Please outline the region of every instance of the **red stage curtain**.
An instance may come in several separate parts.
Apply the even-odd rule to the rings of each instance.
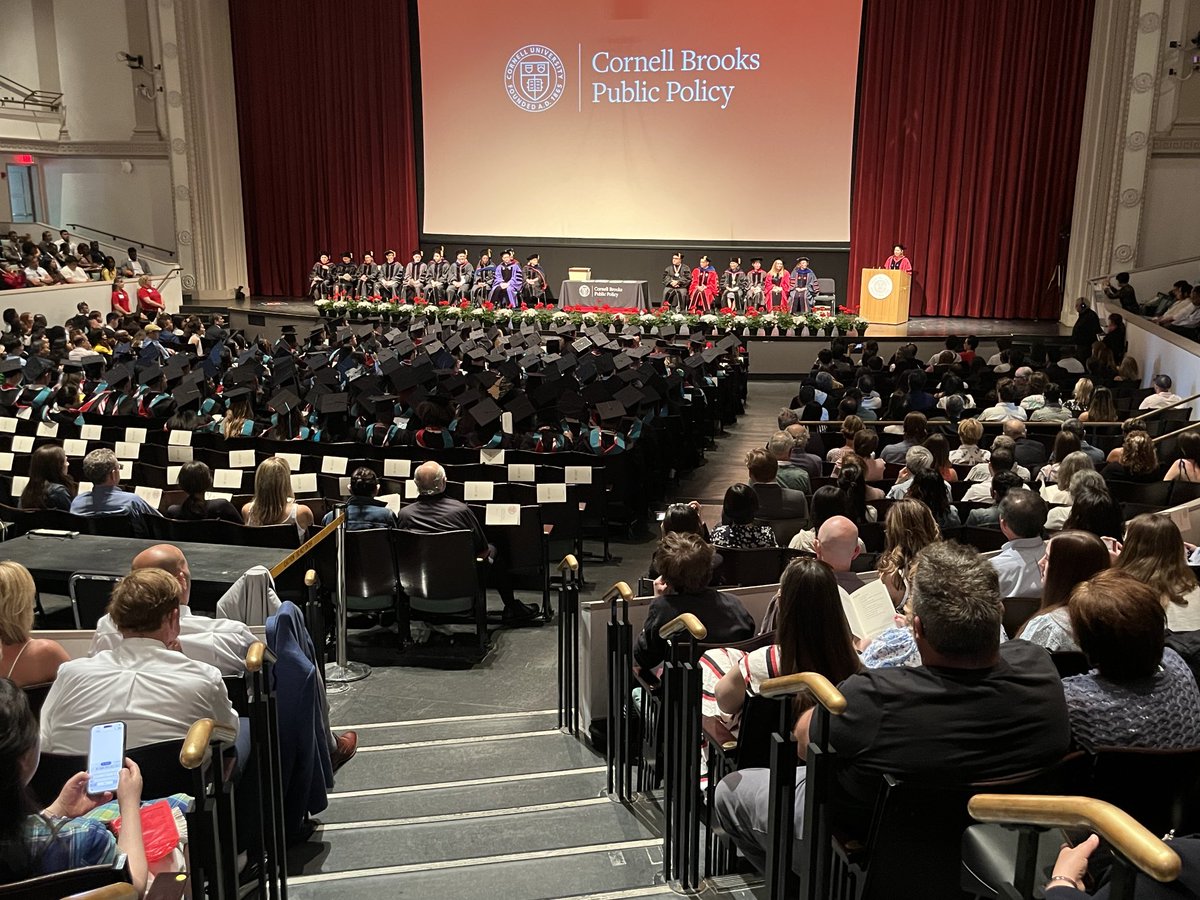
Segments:
[[[417,240],[414,125],[411,92],[408,9],[407,0],[356,0],[351,4],[329,0],[230,0],[250,292],[270,296],[304,296],[308,271],[322,247],[335,256],[349,248],[358,262],[364,251],[373,250],[379,263],[385,250],[394,248],[405,263]]]
[[[1072,209],[1091,32],[1093,0],[1006,0],[997,4],[956,0],[868,0],[864,35],[851,222],[851,282],[844,294],[857,304],[860,269],[880,266],[896,241],[906,244],[915,269],[910,314],[999,318],[1058,318],[1059,298],[1046,291],[1058,256],[1060,231],[1068,225]]]

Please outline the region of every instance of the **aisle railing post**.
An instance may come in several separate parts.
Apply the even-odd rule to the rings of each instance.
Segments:
[[[370,675],[372,669],[366,664],[348,660],[347,655],[347,620],[346,575],[346,526],[345,503],[335,506],[339,521],[335,535],[336,545],[336,579],[335,588],[337,615],[336,661],[326,666],[325,674],[326,682],[336,684],[343,684],[364,679]]]

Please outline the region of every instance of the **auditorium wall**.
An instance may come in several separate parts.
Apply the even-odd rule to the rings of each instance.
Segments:
[[[1200,197],[1200,146],[1194,155],[1182,156],[1166,155],[1153,157],[1148,167],[1145,206],[1145,215],[1137,262],[1139,268],[1156,266],[1178,260],[1200,256],[1200,230],[1196,226],[1195,198]]]
[[[127,160],[108,158],[46,157],[41,162],[48,216],[53,226],[75,223],[111,230],[114,234],[175,251],[175,222],[172,202],[170,168],[166,159],[137,159]]]

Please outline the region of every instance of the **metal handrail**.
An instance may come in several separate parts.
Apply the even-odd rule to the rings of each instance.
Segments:
[[[5,76],[0,76],[0,89],[8,90],[19,96],[7,97],[0,97],[0,103],[15,103],[25,106],[39,107],[55,112],[61,105],[62,93],[31,88]]]
[[[66,223],[66,228],[87,230],[97,234],[107,236],[111,241],[131,244],[141,249],[150,249],[160,251],[174,259],[177,255],[177,251],[142,241],[126,236],[115,234],[108,230],[97,228],[93,226],[77,223]]]
[[[1196,421],[1188,424],[1175,431],[1164,434],[1153,438],[1152,442],[1156,444],[1160,442],[1200,428],[1200,421]]]

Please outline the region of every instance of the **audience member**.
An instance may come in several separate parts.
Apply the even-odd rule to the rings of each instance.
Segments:
[[[1058,481],[1058,472],[1062,461],[1072,453],[1080,451],[1079,439],[1072,431],[1060,430],[1055,437],[1050,461],[1037,472],[1037,480],[1043,487],[1055,485]]]
[[[69,511],[72,503],[72,497],[76,490],[76,483],[68,472],[68,460],[62,446],[48,444],[37,448],[30,457],[28,481],[18,500],[18,508],[23,509],[49,509]]]
[[[541,612],[537,604],[527,604],[516,599],[506,561],[498,557],[497,549],[488,542],[486,535],[475,515],[467,505],[445,494],[447,478],[444,468],[436,462],[428,461],[419,465],[412,475],[418,491],[417,500],[402,507],[396,518],[398,529],[426,534],[460,530],[466,530],[472,533],[476,557],[488,560],[487,573],[488,584],[496,590],[504,604],[503,621],[507,624],[530,622]]]
[[[1094,471],[1091,458],[1079,449],[1065,455],[1059,463],[1052,464],[1053,468],[1048,474],[1052,476],[1051,480],[1043,484],[1039,490],[1044,500],[1049,504],[1068,506],[1072,503],[1069,487],[1075,474],[1080,471]],[[1061,514],[1062,518],[1055,527],[1050,524],[1054,517],[1048,520],[1048,528],[1060,527],[1068,513],[1065,509]]]
[[[1095,671],[1062,679],[1074,742],[1088,750],[1103,747],[1129,747],[1159,750],[1189,749],[1200,745],[1200,694],[1190,668],[1175,650],[1164,646],[1165,615],[1157,590],[1125,571],[1114,569],[1098,573],[1074,589],[1069,600],[1069,619],[1076,641]]]
[[[1093,394],[1087,408],[1078,415],[1081,422],[1101,423],[1119,421],[1111,388],[1103,387],[1098,387]]]
[[[954,465],[975,465],[987,462],[990,458],[990,452],[978,446],[983,434],[983,427],[977,419],[964,419],[958,425],[959,446],[949,453],[949,462]]]
[[[932,462],[931,469],[939,474],[949,485],[959,480],[958,475],[949,460],[949,442],[945,434],[935,433],[929,436],[922,445],[932,455]]]
[[[1095,467],[1105,462],[1105,455],[1103,451],[1091,445],[1087,442],[1083,425],[1078,418],[1072,417],[1063,422],[1062,429],[1070,431],[1078,437],[1080,442],[1080,450],[1089,456]]]
[[[1031,413],[1029,421],[1034,422],[1061,422],[1071,417],[1071,412],[1064,407],[1061,401],[1062,392],[1060,387],[1056,384],[1051,382],[1046,385],[1043,395],[1043,404]]]
[[[1020,476],[1022,480],[1028,482],[1032,480],[1032,476],[1029,470],[1015,462],[1014,455],[1015,446],[1014,441],[1002,434],[994,438],[991,447],[991,453],[993,457],[997,451],[1004,450],[1013,461],[1004,463],[1004,468],[1010,469]],[[965,480],[969,482],[984,482],[990,480],[993,474],[992,461],[990,457],[988,463],[980,463],[973,466],[969,471]],[[986,494],[979,498],[985,501]]]
[[[1100,472],[1107,479],[1145,483],[1149,483],[1161,480],[1157,453],[1153,441],[1147,432],[1141,429],[1130,431],[1124,435],[1119,461],[1108,462]]]
[[[1046,461],[1046,448],[1042,442],[1028,437],[1025,422],[1017,419],[1007,419],[1003,425],[1003,432],[1014,444],[1014,461],[1032,472],[1038,470]]]
[[[791,456],[796,444],[788,432],[780,431],[773,435],[767,445],[766,451],[777,461],[776,480],[782,487],[810,494],[812,490],[809,472],[801,466],[791,461]]]
[[[1045,554],[1046,545],[1041,537],[1047,514],[1046,502],[1035,492],[1022,488],[1007,491],[1000,505],[999,526],[1007,540],[1000,551],[989,560],[998,573],[1000,595],[1002,599],[1017,597],[1038,597],[1042,591],[1042,579],[1039,562]]]
[[[660,525],[660,540],[668,534],[675,533],[693,534],[707,542],[709,538],[708,530],[701,518],[701,504],[696,500],[688,503],[672,503],[665,509]],[[718,553],[713,554],[713,572],[718,571],[723,563],[723,557]],[[651,581],[659,575],[652,559],[648,571]]]
[[[713,548],[693,534],[673,533],[665,536],[655,554],[654,564],[659,573],[655,581],[655,596],[649,608],[645,624],[633,648],[634,661],[646,677],[651,677],[653,672],[666,658],[666,641],[658,635],[660,628],[683,613],[691,613],[697,616],[707,629],[706,642],[731,645],[754,637],[754,620],[736,597],[716,590],[709,586],[712,569]]]
[[[808,506],[807,499],[802,491],[783,487],[777,480],[779,462],[764,449],[755,449],[748,452],[745,459],[750,486],[758,498],[757,517],[766,520],[786,520],[791,519],[808,520]]]
[[[847,702],[845,714],[831,717],[829,740],[845,763],[830,798],[836,825],[864,838],[883,775],[928,783],[963,784],[1031,771],[1057,762],[1069,748],[1069,730],[1059,675],[1044,653],[1021,642],[999,643],[1002,614],[994,570],[972,550],[955,543],[936,543],[923,550],[916,561],[912,583],[913,629],[924,666],[867,670],[846,679],[839,687]],[[760,870],[765,866],[770,773],[764,769],[742,769],[724,778],[716,790],[715,811],[718,822],[746,858]],[[797,769],[796,838],[803,841],[804,767]],[[801,759],[806,753],[812,710],[797,722],[796,733]]]
[[[981,527],[998,528],[1000,523],[1000,505],[1004,498],[1010,491],[1023,487],[1023,482],[1011,471],[999,473],[991,480],[992,506],[986,508],[970,510],[965,523],[966,527]]]
[[[213,488],[212,472],[209,466],[202,462],[193,460],[182,465],[178,478],[179,487],[188,495],[180,504],[168,506],[167,517],[172,519],[192,521],[219,519],[243,525],[243,517],[229,500],[222,498],[206,499],[206,493]]]
[[[857,433],[865,427],[862,418],[856,415],[844,417],[840,432],[844,442],[844,446],[829,450],[826,455],[826,461],[836,464],[843,454],[855,452],[854,445],[854,439]]]
[[[304,541],[308,528],[314,523],[314,516],[309,506],[295,503],[291,480],[291,470],[287,460],[280,457],[270,457],[259,464],[255,477],[253,499],[244,505],[241,512],[246,525],[254,526],[269,526],[283,524],[290,524],[296,527],[300,540]]]
[[[82,467],[84,479],[92,484],[92,490],[80,492],[71,503],[70,512],[78,515],[95,516],[118,514],[130,515],[135,535],[147,536],[144,518],[160,515],[158,511],[135,493],[122,490],[119,485],[121,465],[115,453],[108,449],[98,449],[90,452],[84,457]]]
[[[727,722],[735,724],[746,698],[757,694],[762,682],[770,678],[802,672],[818,672],[837,685],[861,668],[843,610],[841,595],[832,570],[820,560],[798,558],[791,561],[781,576],[774,621],[775,643],[738,656],[714,685],[705,687],[714,694],[717,707]],[[802,699],[795,712],[800,713],[812,701]],[[707,681],[710,673],[702,667]]]
[[[733,484],[727,490],[723,499],[722,522],[711,530],[711,542],[716,547],[731,549],[749,549],[778,546],[776,536],[770,525],[756,523],[755,519],[759,514],[759,500],[754,488],[745,484]]]
[[[908,568],[921,550],[930,544],[941,540],[941,534],[938,526],[927,506],[915,500],[905,499],[894,502],[888,509],[884,523],[885,541],[884,550],[877,561],[880,582],[886,589],[895,607],[899,607],[908,590],[905,581]]]
[[[994,406],[984,409],[978,417],[981,422],[1003,421],[1014,418],[1025,421],[1028,417],[1027,411],[1017,404],[1018,394],[1016,386],[1012,380],[1004,379],[997,384],[997,393],[998,401]]]
[[[791,424],[784,429],[793,439],[794,444],[790,459],[791,463],[805,470],[812,480],[821,477],[823,470],[823,463],[820,457],[815,454],[808,452],[807,448],[810,440],[810,433],[807,426],[799,424]]]
[[[887,464],[881,459],[876,458],[875,453],[878,446],[878,436],[873,428],[865,427],[855,434],[853,444],[854,454],[860,461],[863,473],[864,481],[871,482],[883,480]],[[833,475],[837,476],[840,472],[845,457],[843,456],[834,464]]]
[[[902,440],[884,447],[880,456],[885,463],[899,464],[903,462],[907,452],[911,447],[922,444],[928,434],[926,416],[919,412],[911,412],[904,416],[903,433]]]
[[[125,722],[127,747],[140,747],[154,742],[182,739],[195,721],[205,717],[238,732],[239,758],[244,760],[249,747],[248,729],[239,729],[239,721],[217,668],[179,653],[181,588],[178,580],[159,568],[135,569],[115,586],[107,613],[123,638],[118,644],[91,657],[63,662],[41,712],[41,744],[46,752],[81,755],[88,753],[91,726],[116,720]]]
[[[845,494],[847,505],[847,516],[857,524],[877,521],[877,508],[867,502],[884,499],[886,494],[880,489],[866,484],[865,477],[867,462],[856,455],[850,454],[842,456],[835,476],[837,487]]]
[[[915,472],[906,497],[925,504],[930,510],[941,531],[961,527],[961,522],[957,509],[951,501],[948,486],[939,473],[930,470]]]
[[[345,507],[347,530],[353,531],[377,528],[388,528],[396,526],[396,518],[385,502],[376,499],[379,492],[380,484],[378,474],[368,466],[355,469],[350,478],[350,495],[347,499]],[[332,509],[324,518],[323,524],[327,525],[335,518],[337,511]]]
[[[14,684],[0,678],[0,810],[0,884],[91,866],[116,866],[123,858],[133,887],[139,897],[144,896],[149,873],[140,820],[142,777],[137,765],[127,758],[119,775],[115,811],[125,823],[116,837],[103,818],[88,816],[98,805],[113,800],[113,794],[88,795],[88,773],[82,771],[69,779],[53,803],[39,811],[27,785],[37,770],[40,752],[38,720],[31,711],[25,692]]]
[[[1081,377],[1076,381],[1071,398],[1064,403],[1065,408],[1070,412],[1076,415],[1080,415],[1087,410],[1091,402],[1095,388],[1091,379],[1087,377]]]
[[[1188,563],[1187,552],[1182,536],[1169,515],[1141,514],[1127,523],[1121,552],[1113,565],[1157,591],[1166,612],[1167,628],[1174,632],[1200,631],[1200,586]]]
[[[824,485],[814,493],[810,509],[811,519],[811,527],[799,531],[787,545],[792,549],[812,552],[817,538],[817,532],[826,521],[834,517],[846,517],[849,512],[849,502],[845,492],[835,485]]]
[[[7,679],[22,687],[50,682],[54,680],[60,666],[69,659],[67,651],[54,640],[32,638],[37,590],[30,572],[19,563],[3,560],[0,564],[0,670]]]
[[[1172,463],[1163,477],[1167,481],[1200,482],[1200,434],[1192,430],[1179,436],[1177,448],[1181,458]]]
[[[1067,606],[1072,593],[1076,586],[1110,567],[1110,555],[1106,546],[1095,535],[1080,531],[1064,531],[1046,542],[1044,554],[1038,563],[1042,582],[1041,604],[1036,612],[1019,630],[1018,636],[1023,640],[1038,644],[1050,651],[1075,651],[1079,649],[1070,623]]]
[[[1110,542],[1110,549],[1116,549],[1116,542],[1120,542],[1123,531],[1123,521],[1119,505],[1109,493],[1100,473],[1089,473],[1085,470],[1072,477],[1070,512],[1063,524],[1063,530],[1075,529],[1088,531]]]
[[[994,445],[989,461],[986,465],[988,477],[984,480],[974,479],[975,469],[970,472],[967,480],[972,482],[961,499],[965,502],[985,502],[989,500],[991,495],[991,481],[999,472],[1012,471],[1021,478],[1021,473],[1014,464],[1012,451],[1008,444]],[[1001,439],[997,437],[996,444],[1000,443]]]

